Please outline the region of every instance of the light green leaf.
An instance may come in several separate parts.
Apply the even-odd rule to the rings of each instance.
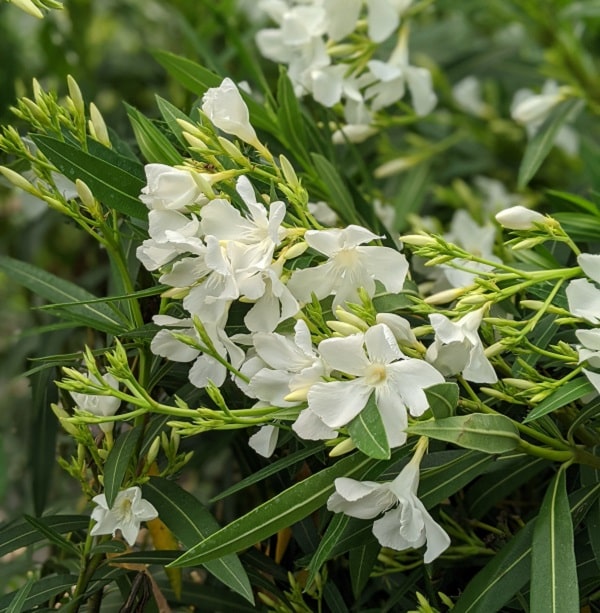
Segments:
[[[110,451],[106,460],[104,470],[104,491],[108,507],[111,509],[120,490],[132,457],[136,450],[138,442],[142,432],[141,427],[136,427],[121,434]]]
[[[521,189],[527,185],[549,153],[554,143],[557,132],[577,107],[581,105],[581,100],[577,99],[568,99],[556,106],[531,140],[527,146],[519,169],[518,180],[518,187]]]
[[[588,394],[593,392],[594,388],[587,378],[583,376],[563,384],[553,393],[533,409],[523,421],[523,423],[531,422]]]
[[[218,533],[220,526],[207,509],[193,496],[181,488],[176,483],[153,476],[143,487],[144,497],[154,505],[158,512],[160,518],[180,541],[187,547],[192,547],[197,543],[209,539],[211,534]],[[230,552],[226,555],[222,555],[216,560],[204,562],[203,566],[220,581],[250,602],[254,602],[252,589],[246,573],[238,558]],[[195,561],[189,565],[196,565]]]
[[[510,419],[502,415],[492,415],[477,413],[465,416],[451,417],[433,421],[419,422],[409,426],[408,432],[452,443],[468,449],[478,450],[490,454],[495,454],[513,450],[518,446],[520,440],[518,431]]]
[[[176,561],[175,566],[190,566],[220,557],[229,553],[243,550],[272,535],[281,529],[290,526],[299,521],[322,506],[334,490],[334,479],[342,476],[351,477],[365,470],[374,460],[359,453],[350,456],[296,484],[220,530],[185,553]]]
[[[176,120],[181,119],[190,123],[194,123],[191,118],[168,101],[156,94],[156,101],[159,109],[164,120],[181,145],[187,148],[189,145],[183,136],[183,130]]]
[[[86,304],[80,304],[80,301],[98,300],[96,296],[74,284],[35,266],[6,256],[0,256],[0,269],[16,282],[38,295],[54,303],[65,303],[69,305],[60,312],[60,316],[86,326],[111,334],[119,334],[130,327],[120,318],[119,312],[107,305],[97,302]]]
[[[372,393],[363,409],[348,425],[348,431],[356,447],[366,455],[376,459],[381,459],[385,460],[390,458],[390,449],[386,434],[385,429],[375,398],[375,393]]]
[[[458,403],[459,395],[458,385],[452,381],[439,384],[433,385],[425,389],[424,391],[433,415],[436,420],[453,416]]]
[[[38,529],[33,527],[24,520],[16,523],[12,523],[0,530],[0,557],[17,549],[24,547],[42,540],[45,536]],[[65,533],[80,530],[84,530],[88,528],[90,521],[89,516],[77,515],[57,515],[37,519],[44,524],[58,533]]]
[[[64,176],[73,181],[79,179],[85,182],[91,190],[96,198],[111,209],[128,216],[140,219],[147,219],[148,210],[138,197],[145,184],[142,166],[139,167],[141,174],[131,174],[131,161],[107,149],[104,158],[86,152],[79,148],[51,137],[33,134],[32,139],[41,151],[57,168]]]
[[[566,488],[566,471],[563,465],[552,481],[547,490],[534,527],[532,549],[530,609],[531,613],[576,613],[580,612],[577,573],[574,546],[573,528]]]
[[[158,163],[173,166],[183,163],[183,158],[167,138],[152,122],[136,109],[129,105],[125,104],[126,109],[140,150],[148,163]]]

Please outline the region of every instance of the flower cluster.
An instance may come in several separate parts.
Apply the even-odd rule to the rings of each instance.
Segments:
[[[427,69],[410,65],[408,47],[408,28],[403,22],[403,18],[411,6],[412,0],[313,0],[309,2],[297,0],[260,0],[259,7],[277,24],[277,28],[267,28],[258,32],[256,41],[262,56],[286,66],[298,97],[309,94],[318,102],[329,108],[343,101],[345,125],[333,139],[342,143],[345,138],[358,143],[374,133],[373,122],[377,112],[399,101],[404,97],[407,88],[410,92],[415,113],[420,116],[426,115],[435,107],[437,99],[433,90],[431,74]],[[382,59],[375,54],[378,50],[388,48],[387,41],[392,41],[392,50]],[[361,26],[366,16],[366,29]]]

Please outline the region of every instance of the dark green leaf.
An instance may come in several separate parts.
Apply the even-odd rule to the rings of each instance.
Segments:
[[[148,210],[138,197],[145,184],[143,176],[132,174],[113,159],[116,154],[108,150],[111,155],[106,155],[112,160],[103,159],[57,139],[48,136],[34,135],[32,138],[40,150],[58,169],[64,176],[73,181],[79,179],[85,182],[91,190],[96,198],[111,209],[128,216],[140,219],[146,219]]]
[[[104,471],[104,491],[108,507],[112,508],[115,500],[122,486],[124,477],[130,464],[131,459],[135,452],[142,430],[139,426],[121,434],[110,451],[106,460]]]
[[[80,301],[96,301],[97,297],[75,284],[60,278],[31,264],[5,256],[0,256],[0,269],[12,279],[36,294],[54,303],[67,303],[71,305],[60,313],[61,317],[72,320],[89,327],[113,334],[117,334],[126,330],[128,326],[120,318],[118,312],[107,305],[101,303],[79,304]]]
[[[519,443],[519,435],[517,430],[510,419],[502,415],[492,415],[476,413],[470,415],[453,417],[423,422],[418,422],[408,427],[409,432],[452,443],[468,449],[478,450],[491,454],[501,453],[515,449]]]
[[[183,158],[162,132],[147,118],[135,108],[126,104],[126,110],[133,128],[136,140],[142,154],[149,163],[158,163],[173,166],[183,163]]]
[[[381,548],[381,546],[374,537],[371,541],[364,545],[350,551],[349,560],[349,566],[352,589],[354,596],[357,600],[367,583]]]
[[[15,550],[37,542],[43,539],[44,535],[23,520],[16,523],[13,523],[0,529],[0,557]],[[47,517],[39,518],[39,521],[44,523],[48,527],[59,533],[65,533],[80,530],[86,530],[89,526],[90,520],[89,516],[75,515],[57,515]]]
[[[61,594],[71,589],[77,582],[77,575],[55,575],[41,578],[35,582],[31,590],[22,604],[23,609],[30,609],[35,606],[45,602],[54,596]],[[18,592],[12,592],[1,598],[0,599],[0,613],[5,613]]]
[[[539,129],[536,134],[527,145],[519,170],[518,183],[519,188],[525,187],[533,177],[553,146],[556,135],[561,127],[573,112],[582,102],[578,99],[569,99],[559,104],[550,114]]]
[[[210,513],[197,499],[173,482],[154,477],[143,486],[144,496],[155,506],[161,519],[179,540],[187,547],[191,548],[197,543],[208,539],[210,535],[219,531],[219,525]],[[250,602],[254,601],[251,587],[245,571],[238,558],[231,554],[223,555],[217,560],[210,561],[203,564],[206,569],[218,579]]]
[[[11,601],[9,606],[6,609],[6,613],[21,613],[25,606],[25,602],[34,584],[34,581],[32,577],[30,577],[26,584],[15,593],[14,592],[14,597]]]
[[[530,609],[532,613],[576,613],[580,612],[578,584],[574,546],[573,528],[566,488],[566,470],[562,467],[551,482],[547,490],[534,527],[532,549]]]
[[[220,557],[232,552],[240,551],[299,521],[322,506],[334,490],[334,479],[342,476],[351,477],[361,473],[370,466],[373,460],[359,453],[350,456],[296,484],[220,530],[182,555],[175,566],[190,566]]]
[[[228,611],[238,613],[255,613],[258,609],[254,606],[249,604],[244,600],[232,593],[209,585],[204,585],[196,583],[184,582],[180,598],[177,597],[169,585],[164,582],[160,582],[159,585],[163,594],[167,597],[170,602],[179,602],[186,605],[192,605],[198,608],[198,611],[212,612],[213,611]]]
[[[77,558],[80,556],[80,551],[73,543],[64,538],[61,534],[41,520],[24,514],[24,519],[32,526],[48,539],[52,543],[65,552]]]
[[[183,130],[176,120],[181,119],[193,124],[193,122],[190,117],[166,100],[157,95],[156,97],[157,105],[164,120],[181,145],[187,148],[189,145],[183,136]]]
[[[297,97],[294,92],[293,86],[284,68],[280,66],[280,72],[277,90],[277,100],[279,107],[277,114],[278,120],[278,124],[287,147],[298,159],[303,160],[303,164],[310,163],[310,159],[307,149],[307,140],[304,125],[307,121],[303,116],[301,112]]]
[[[533,409],[523,421],[524,424],[535,420],[584,396],[593,392],[594,388],[587,378],[583,376],[563,384],[553,393]]]
[[[430,386],[424,390],[426,396],[431,410],[435,419],[438,420],[444,418],[453,416],[458,403],[459,395],[458,384],[451,382],[447,382]]]
[[[360,217],[357,213],[353,199],[346,185],[338,172],[331,162],[321,155],[313,153],[311,156],[317,172],[324,186],[329,199],[328,203],[340,216],[347,223],[353,223],[358,224],[362,223]]]
[[[372,393],[362,411],[348,425],[348,430],[356,447],[366,455],[376,459],[381,459],[385,460],[390,458],[390,449],[385,429],[375,398],[375,393]]]

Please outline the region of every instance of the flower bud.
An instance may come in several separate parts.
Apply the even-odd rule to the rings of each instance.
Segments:
[[[80,89],[75,79],[71,75],[67,75],[67,83],[70,99],[72,100],[74,107],[76,111],[79,115],[84,116],[85,112],[85,106],[83,97]]]
[[[500,225],[506,229],[519,230],[526,230],[533,229],[535,224],[547,224],[548,218],[540,213],[529,209],[521,205],[517,205],[503,210],[496,214],[495,218]]]
[[[329,453],[329,457],[338,457],[346,454],[354,450],[356,447],[355,443],[350,438],[345,439],[334,447],[332,449]]]
[[[0,166],[0,172],[10,183],[19,188],[35,196],[39,197],[39,193],[34,186],[21,175],[11,169],[4,166]]]
[[[299,181],[295,171],[292,165],[288,159],[284,155],[280,155],[279,159],[282,171],[285,178],[290,187],[295,188],[301,187]]]
[[[107,128],[103,118],[100,112],[94,103],[90,103],[90,120],[88,124],[90,133],[97,141],[109,148],[111,148],[111,144]]]
[[[34,4],[32,0],[10,0],[13,4],[20,8],[24,11],[33,16],[41,19],[44,16],[41,10]]]
[[[365,330],[345,322],[330,320],[326,322],[329,328],[343,336],[348,336],[361,333]]]
[[[235,83],[230,78],[225,78],[219,87],[209,89],[203,96],[202,110],[216,127],[226,133],[233,135],[252,146],[260,145],[256,133],[249,120],[249,111]]]
[[[446,304],[452,302],[463,294],[466,288],[449,288],[451,289],[444,290],[425,298],[424,302],[429,305]]]
[[[415,234],[411,235],[406,235],[400,236],[400,241],[405,244],[409,245],[418,246],[432,246],[437,244],[437,241],[432,237],[426,234]]]

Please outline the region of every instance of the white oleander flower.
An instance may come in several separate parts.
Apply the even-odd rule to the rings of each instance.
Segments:
[[[271,425],[267,425],[262,427],[254,434],[249,438],[248,443],[251,448],[257,453],[263,457],[268,458],[274,453],[278,439],[279,429],[275,426]]]
[[[140,528],[141,521],[149,521],[158,517],[158,512],[150,502],[142,498],[141,488],[137,487],[131,487],[119,492],[112,507],[108,507],[105,494],[96,495],[92,500],[97,506],[92,513],[91,518],[97,522],[89,533],[93,536],[110,534],[115,536],[118,529],[131,547],[135,544]]]
[[[260,145],[255,131],[250,123],[248,108],[234,82],[230,78],[225,78],[219,87],[208,89],[203,98],[202,110],[216,127],[226,133],[232,135],[253,146]]]
[[[582,318],[593,324],[600,324],[600,290],[596,284],[600,284],[600,255],[583,253],[578,256],[578,263],[586,276],[595,283],[592,283],[586,279],[577,279],[570,282],[566,289],[566,294],[570,312],[576,317]]]
[[[521,205],[510,207],[496,213],[495,218],[502,227],[513,230],[527,230],[535,228],[535,224],[546,224],[548,220],[546,216],[536,211],[531,210]]]
[[[112,396],[89,394],[74,392],[69,392],[79,409],[93,414],[99,417],[110,417],[115,415],[121,404],[121,399]],[[113,389],[118,390],[119,384],[117,380],[113,375],[107,373],[102,376],[103,381]],[[114,425],[113,421],[99,424],[100,428],[105,432],[109,432],[113,430]],[[102,383],[95,375],[88,373],[88,377],[92,383],[97,385]]]
[[[362,287],[371,297],[375,291],[375,280],[380,281],[388,291],[396,293],[402,289],[408,270],[408,263],[404,255],[389,247],[371,246],[360,246],[380,237],[360,226],[350,225],[344,229],[314,230],[307,231],[304,238],[310,247],[327,256],[328,260],[320,265],[295,271],[287,285],[297,299],[303,302],[310,301],[312,292],[320,299],[334,294],[333,309],[347,301],[352,302],[359,302],[358,289]]]
[[[152,163],[145,166],[147,185],[141,190],[140,199],[150,210],[186,211],[189,206],[207,199],[194,179],[190,171],[178,169],[164,164]]]
[[[365,407],[373,393],[390,447],[396,447],[406,442],[407,412],[416,417],[422,415],[429,406],[424,389],[432,385],[444,382],[444,378],[433,366],[422,360],[407,358],[400,350],[392,331],[384,324],[377,324],[362,334],[354,334],[346,337],[326,339],[319,344],[319,353],[331,369],[352,377],[351,379],[315,383],[308,391],[308,408],[330,428],[337,429],[350,423]]]
[[[450,538],[440,525],[435,522],[418,497],[419,471],[420,455],[419,451],[392,482],[382,484],[369,481],[362,482],[347,478],[339,478],[335,480],[336,492],[328,498],[327,507],[330,511],[343,513],[352,517],[363,519],[372,519],[383,513],[382,517],[376,520],[373,525],[373,533],[382,546],[401,551],[411,548],[417,548],[427,545],[424,557],[425,563],[432,563],[450,544]]]
[[[429,318],[435,332],[434,342],[426,351],[426,360],[432,364],[445,376],[449,376],[461,373],[466,380],[477,383],[493,383],[497,382],[497,376],[491,364],[485,355],[483,347],[478,331],[483,315],[483,309],[470,312],[459,320],[453,322],[443,315],[435,313],[430,315]]]

